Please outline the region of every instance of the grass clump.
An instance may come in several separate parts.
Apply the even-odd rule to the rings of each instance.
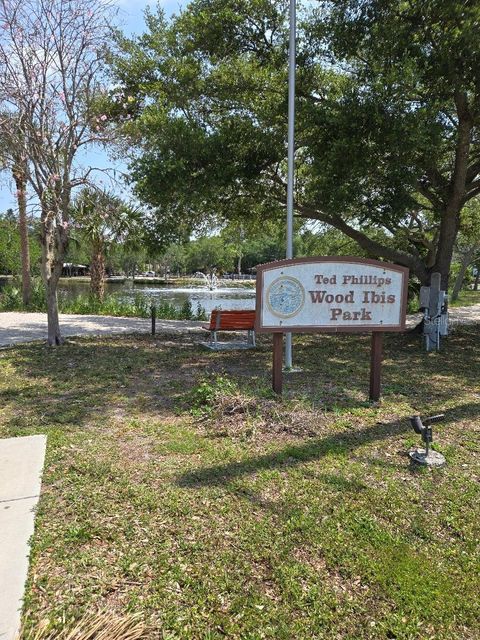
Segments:
[[[192,415],[209,415],[213,410],[218,400],[226,395],[228,396],[239,392],[236,384],[227,377],[220,375],[216,375],[201,381],[195,388],[190,391],[188,398],[192,408]]]
[[[191,413],[197,424],[203,424],[209,435],[237,438],[242,437],[275,437],[279,434],[302,435],[316,435],[324,421],[323,413],[317,410],[302,399],[287,400],[279,398],[268,388],[240,388],[236,382],[224,375],[216,375],[201,381],[190,393]]]
[[[141,640],[147,637],[147,629],[139,614],[132,614],[125,616],[119,616],[110,612],[87,614],[77,622],[65,623],[60,631],[53,631],[48,619],[44,620],[36,627],[27,632],[21,633],[19,640]]]

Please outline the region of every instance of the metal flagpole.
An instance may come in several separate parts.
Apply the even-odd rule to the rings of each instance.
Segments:
[[[286,259],[293,258],[293,213],[294,191],[294,155],[295,151],[294,142],[295,108],[295,84],[296,62],[296,0],[290,0],[290,8],[289,15],[290,21],[289,44],[288,90],[288,152],[287,175],[287,225],[286,248]],[[289,370],[292,366],[292,333],[286,333],[285,352],[285,368]]]

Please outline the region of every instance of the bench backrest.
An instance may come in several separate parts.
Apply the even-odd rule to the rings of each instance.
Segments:
[[[210,330],[220,330],[225,329],[236,330],[253,330],[255,322],[255,311],[249,311],[233,310],[229,311],[219,310],[213,310],[211,314],[210,323]]]

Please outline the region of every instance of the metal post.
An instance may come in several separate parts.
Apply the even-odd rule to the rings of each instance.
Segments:
[[[286,258],[289,259],[293,257],[293,214],[294,192],[294,158],[295,148],[294,144],[295,116],[295,84],[296,62],[296,0],[290,0],[290,9],[289,14],[290,22],[289,45],[288,89],[288,151],[287,174],[287,226],[286,249]],[[289,370],[292,366],[292,333],[286,333],[285,350],[285,368]]]
[[[152,336],[155,336],[156,332],[156,307],[153,303],[151,306],[151,332]]]
[[[440,335],[448,335],[448,315],[444,308],[445,302],[445,292],[441,290],[441,274],[437,272],[431,273],[431,282],[429,287],[421,287],[421,306],[424,312],[424,323],[423,332],[427,352],[433,349],[440,350]]]

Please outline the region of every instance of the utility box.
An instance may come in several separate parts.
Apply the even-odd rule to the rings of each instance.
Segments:
[[[445,291],[440,288],[441,284],[441,273],[433,273],[431,277],[431,285],[421,287],[420,292],[420,308],[424,314],[424,329],[423,333],[427,351],[440,349],[440,336],[447,336],[449,331],[448,312],[448,296]]]
[[[425,310],[429,308],[430,292],[430,287],[428,286],[422,286],[420,290],[419,303],[419,305],[420,309],[424,312]]]

